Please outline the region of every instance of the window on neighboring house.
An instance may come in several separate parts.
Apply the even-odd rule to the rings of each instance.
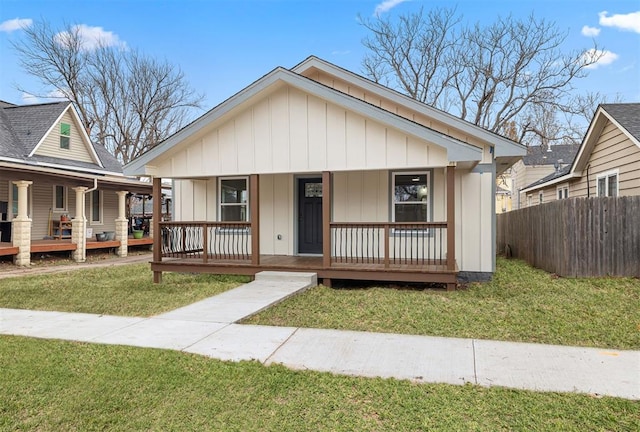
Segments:
[[[234,178],[221,178],[219,181],[219,195],[220,221],[248,221],[248,177],[236,177]]]
[[[527,206],[532,206],[532,195],[527,195]]]
[[[614,197],[618,196],[618,171],[617,170],[604,173],[597,176],[597,190],[596,195],[599,197],[605,196],[610,197]]]
[[[61,123],[60,126],[60,148],[63,149],[69,149],[70,147],[70,143],[71,129],[70,125],[65,123]]]
[[[410,173],[402,172],[392,174],[392,217],[394,222],[427,222],[430,218],[429,213],[430,172],[418,172]]]
[[[92,224],[102,224],[103,222],[102,214],[103,204],[102,199],[103,201],[103,195],[101,190],[95,190],[91,192],[90,208],[91,212],[90,219]]]
[[[59,185],[53,185],[53,211],[67,211],[67,187]]]
[[[541,191],[539,193],[539,204],[542,204],[544,199],[544,193],[545,192]]]
[[[564,199],[568,198],[569,194],[569,189],[568,185],[562,185],[557,187],[557,194],[558,200]]]

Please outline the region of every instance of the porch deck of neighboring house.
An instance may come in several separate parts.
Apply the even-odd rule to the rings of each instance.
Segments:
[[[77,246],[68,239],[62,239],[58,240],[52,239],[46,240],[31,240],[31,253],[40,253],[72,251],[76,250]],[[107,249],[120,247],[121,243],[117,240],[113,241],[97,241],[87,239],[86,246],[86,250]],[[140,239],[129,237],[127,241],[128,247],[135,246],[153,245],[153,237],[146,236]],[[18,248],[7,242],[0,242],[0,256],[10,256],[18,254]]]

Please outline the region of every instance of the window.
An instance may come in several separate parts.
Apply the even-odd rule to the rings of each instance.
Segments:
[[[392,185],[393,191],[392,197],[393,201],[392,209],[394,222],[427,222],[429,219],[429,187],[430,173],[426,172],[420,173],[393,173]]]
[[[103,197],[102,191],[98,190],[91,191],[90,208],[91,212],[90,219],[92,224],[97,225],[102,224],[102,213],[103,205],[102,201]]]
[[[557,199],[559,200],[568,198],[568,195],[569,189],[568,185],[564,184],[557,187]]]
[[[247,189],[248,180],[245,176],[239,178],[228,178],[220,179],[219,183],[220,199],[220,221],[248,221],[248,187]]]
[[[55,185],[53,187],[53,211],[67,211],[67,189],[65,186]]]
[[[60,126],[60,148],[63,149],[69,149],[70,147],[70,143],[71,129],[70,125],[65,123],[61,123]]]
[[[617,170],[604,173],[597,176],[597,190],[596,195],[599,197],[607,196],[608,197],[614,197],[618,196],[618,171]]]
[[[541,191],[539,193],[539,204],[542,204],[544,199],[544,193],[545,192]]]
[[[527,205],[528,207],[532,206],[532,195],[527,195]]]

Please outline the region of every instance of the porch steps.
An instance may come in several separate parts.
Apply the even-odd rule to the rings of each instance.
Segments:
[[[255,280],[239,287],[201,301],[154,317],[160,319],[223,323],[228,324],[237,322],[247,317],[255,314],[295,294],[317,285],[317,273],[266,271],[255,274]]]

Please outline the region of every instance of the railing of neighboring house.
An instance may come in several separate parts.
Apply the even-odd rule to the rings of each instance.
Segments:
[[[331,222],[330,226],[331,230],[331,264],[360,264],[383,265],[387,268],[393,266],[414,266],[447,265],[446,249],[447,241],[446,222],[405,223],[398,222],[372,223],[341,223]]]
[[[205,264],[208,260],[227,261],[247,261],[251,259],[251,224],[247,222],[160,222],[162,258],[191,258],[202,259]]]

